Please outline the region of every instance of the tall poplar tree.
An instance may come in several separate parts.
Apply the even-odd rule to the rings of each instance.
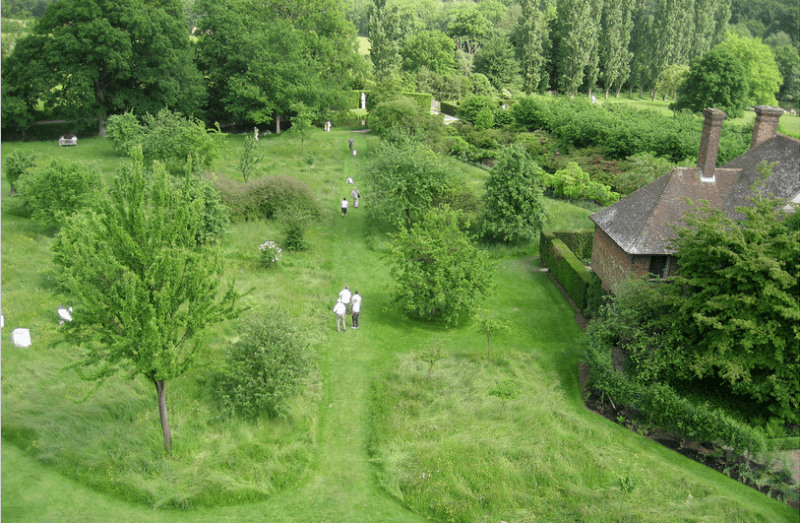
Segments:
[[[604,0],[590,0],[591,8],[590,23],[587,24],[587,33],[588,59],[585,72],[588,95],[591,97],[600,72],[600,42],[602,13],[604,5]]]
[[[388,5],[386,0],[373,0],[369,13],[369,28],[370,58],[374,67],[375,78],[383,78],[396,72],[401,62],[400,51],[400,39],[397,10]]]
[[[632,16],[635,0],[618,0],[616,1],[606,1],[604,5],[601,23],[602,27],[600,40],[601,50],[601,60],[602,78],[605,89],[605,97],[608,98],[609,92],[613,87],[617,98],[623,82],[628,76],[632,54],[629,49],[633,24]]]
[[[660,74],[670,65],[687,63],[690,46],[694,32],[694,6],[695,0],[656,0],[655,5],[653,30],[650,41],[652,52],[648,73],[652,100],[656,95],[656,83]]]
[[[584,78],[584,71],[589,62],[591,50],[590,40],[594,35],[592,27],[594,23],[591,19],[592,4],[590,0],[562,0],[557,3],[558,49],[558,85],[560,90],[574,97]]]
[[[546,8],[541,0],[520,0],[521,12],[516,30],[517,54],[521,67],[523,82],[523,89],[527,96],[538,90],[545,73],[544,69],[546,60],[544,45],[549,38],[549,27],[546,12]]]

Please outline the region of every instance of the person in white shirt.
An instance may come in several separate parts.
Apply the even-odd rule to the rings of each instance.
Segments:
[[[342,217],[344,217],[346,215],[348,207],[348,202],[346,198],[344,198],[341,203],[341,205]]]
[[[346,307],[340,298],[332,310],[336,314],[337,320],[337,332],[343,328],[346,332],[346,320],[345,316],[346,312]]]
[[[351,197],[353,198],[354,206],[354,208],[358,209],[358,203],[360,196],[360,192],[354,187],[351,193]]]
[[[351,293],[349,290],[349,286],[346,286],[339,294],[339,298],[343,303],[346,307],[347,312],[350,312],[351,298]]]
[[[352,297],[352,329],[359,329],[359,324],[360,308],[362,299],[358,291],[355,291]]]

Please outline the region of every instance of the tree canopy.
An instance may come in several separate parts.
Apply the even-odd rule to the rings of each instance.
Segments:
[[[142,0],[62,0],[48,6],[44,15],[36,24],[32,34],[20,40],[12,54],[2,63],[3,103],[19,109],[20,102],[32,113],[42,103],[45,111],[54,116],[66,118],[95,118],[99,120],[101,137],[106,116],[130,110],[140,114],[147,112],[155,113],[163,107],[169,107],[187,114],[199,114],[205,101],[205,87],[194,63],[184,16],[184,6],[179,0],[169,0],[155,4]],[[13,123],[3,116],[4,125]]]
[[[169,452],[172,444],[166,404],[166,382],[189,371],[196,358],[200,344],[199,333],[210,325],[234,316],[237,296],[232,287],[219,298],[223,265],[218,247],[198,240],[205,232],[204,200],[200,197],[190,198],[187,194],[197,193],[190,187],[198,180],[187,176],[176,185],[163,167],[156,162],[151,173],[145,170],[142,154],[134,154],[134,162],[121,168],[108,198],[99,203],[99,211],[73,215],[63,227],[54,244],[55,260],[60,267],[58,281],[74,305],[73,320],[65,324],[67,340],[81,346],[84,352],[74,367],[89,369],[88,379],[102,379],[121,370],[132,376],[141,375],[155,385],[158,399],[165,449]]]
[[[482,297],[486,297],[493,288],[492,277],[497,265],[490,260],[487,253],[478,249],[459,227],[459,212],[445,207],[432,209],[425,214],[424,218],[409,229],[402,229],[394,235],[390,255],[391,273],[395,280],[394,299],[401,302],[405,312],[429,320],[440,319],[446,323],[456,322],[465,314],[471,314],[476,310]]]

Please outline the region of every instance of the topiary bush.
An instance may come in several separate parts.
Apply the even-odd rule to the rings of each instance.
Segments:
[[[274,417],[287,414],[290,398],[301,390],[305,380],[314,365],[314,358],[302,327],[285,312],[275,307],[264,310],[252,311],[239,321],[241,332],[239,340],[228,350],[225,364],[216,381],[217,393],[225,409],[232,413],[248,418],[256,418],[264,415]]]
[[[141,144],[143,137],[145,133],[145,129],[134,114],[129,112],[124,112],[126,113],[109,116],[106,122],[106,135],[111,140],[114,150],[123,155],[129,156],[135,146]]]

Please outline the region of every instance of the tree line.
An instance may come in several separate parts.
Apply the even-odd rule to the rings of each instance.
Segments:
[[[765,37],[781,75],[777,80],[781,100],[796,100],[800,94],[796,6],[777,0],[754,7],[730,0],[561,0],[483,0],[479,2],[406,2],[402,0],[300,0],[292,2],[239,0],[168,0],[155,6],[143,0],[67,0],[47,5],[27,36],[20,39],[3,62],[2,120],[4,131],[26,131],[36,119],[86,120],[103,122],[112,113],[154,114],[164,107],[211,122],[273,125],[276,130],[303,105],[321,121],[354,106],[349,91],[392,92],[412,91],[432,93],[437,99],[457,101],[472,93],[508,99],[515,95],[553,90],[573,96],[579,93],[619,96],[623,90],[673,98],[691,70],[703,71],[699,59],[735,34],[742,40]],[[369,57],[359,53],[358,33],[369,35]],[[34,12],[21,0],[3,9]]]

